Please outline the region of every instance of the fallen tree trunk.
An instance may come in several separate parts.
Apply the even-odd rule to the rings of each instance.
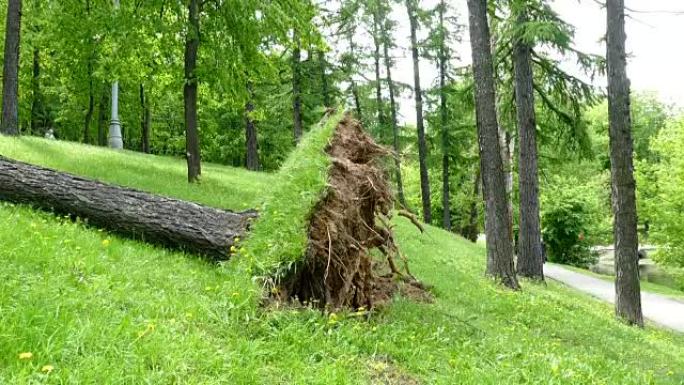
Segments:
[[[254,211],[235,213],[176,199],[158,196],[135,190],[107,184],[8,159],[0,156],[0,199],[16,203],[28,204],[45,209],[82,218],[90,224],[149,242],[197,253],[218,260],[229,258],[234,239],[243,235],[247,230],[250,219],[257,215]]]

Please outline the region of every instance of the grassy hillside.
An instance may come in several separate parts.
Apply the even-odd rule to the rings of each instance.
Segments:
[[[244,169],[221,166],[207,163],[202,164],[203,173],[200,185],[186,183],[187,177],[187,167],[185,159],[154,156],[130,151],[116,151],[101,147],[85,145],[61,141],[51,141],[34,137],[8,138],[0,135],[0,155],[9,158],[121,185],[159,194],[176,197],[206,204],[215,207],[239,210],[256,207],[260,202],[260,198],[268,189],[273,178],[272,174],[251,172]]]
[[[367,319],[355,313],[325,314],[312,310],[263,311],[246,302],[233,262],[219,268],[191,256],[138,243],[21,206],[0,204],[0,337],[0,384],[139,384],[542,384],[680,384],[684,382],[684,337],[650,327],[641,332],[614,322],[611,307],[550,282],[548,288],[527,283],[522,293],[505,292],[483,277],[484,249],[431,226],[422,236],[404,219],[396,219],[398,242],[410,259],[414,274],[435,286],[435,303],[427,304],[401,299]],[[256,207],[274,180],[273,176],[208,165],[201,186],[186,186],[183,161],[32,139],[0,139],[0,151],[3,155],[159,193],[230,208]],[[19,355],[31,352],[31,359]]]

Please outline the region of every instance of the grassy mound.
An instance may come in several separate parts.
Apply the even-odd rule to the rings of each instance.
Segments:
[[[614,321],[612,307],[551,282],[546,287],[525,283],[521,294],[501,290],[483,277],[484,249],[429,225],[421,236],[405,218],[396,219],[395,238],[411,260],[413,273],[434,285],[435,301],[429,304],[399,299],[367,320],[353,312],[326,315],[312,310],[257,312],[247,299],[243,275],[233,263],[221,269],[192,257],[124,239],[25,207],[0,204],[0,339],[0,384],[63,383],[131,384],[136,383],[231,384],[547,384],[680,384],[684,382],[684,337],[650,327],[641,332]],[[139,172],[160,183],[156,186],[134,186],[187,199],[181,161],[136,155],[131,159],[107,150],[85,147],[83,152],[101,155],[71,157],[66,152],[58,156],[65,167],[73,163],[99,164],[115,154],[121,162],[111,161],[122,181],[135,181]],[[243,185],[255,183],[236,195],[246,198],[274,187],[274,177],[217,166],[213,177],[217,185],[238,181]],[[37,159],[56,148],[76,146],[36,140],[1,138],[0,150],[29,142],[33,145],[14,158]],[[202,202],[216,202],[213,191],[200,184],[195,192]],[[95,177],[107,181],[108,168],[103,166]],[[156,174],[175,175],[175,167],[180,169],[174,183]],[[20,354],[31,352],[31,358],[20,358]]]
[[[259,208],[260,218],[254,222],[248,238],[241,249],[238,257],[251,275],[259,277],[262,282],[272,280],[278,281],[290,272],[302,259],[306,252],[308,237],[307,232],[311,214],[315,205],[322,199],[328,180],[328,171],[331,161],[325,150],[332,138],[335,128],[343,116],[343,111],[330,116],[313,128],[306,134],[275,177],[273,183],[262,192],[266,194],[263,205]]]

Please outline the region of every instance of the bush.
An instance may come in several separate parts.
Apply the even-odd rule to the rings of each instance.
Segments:
[[[557,191],[543,202],[542,213],[542,233],[548,260],[553,262],[581,267],[587,267],[597,261],[597,255],[591,251],[587,235],[588,229],[593,216],[586,203],[570,190]]]

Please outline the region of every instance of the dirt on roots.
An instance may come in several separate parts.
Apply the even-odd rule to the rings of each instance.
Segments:
[[[411,276],[406,262],[395,243],[390,221],[393,209],[393,195],[384,171],[380,165],[380,158],[390,155],[390,151],[375,143],[358,121],[347,115],[338,125],[331,143],[326,150],[332,159],[332,166],[329,172],[328,188],[324,197],[315,208],[310,221],[309,234],[309,243],[305,260],[292,274],[281,282],[278,292],[279,300],[295,299],[300,302],[330,309],[348,308],[352,309],[363,308],[370,309],[387,302],[398,292],[422,300],[430,298],[423,285]],[[402,270],[397,267],[396,260],[401,260]],[[374,258],[370,251],[375,249],[379,251]]]

